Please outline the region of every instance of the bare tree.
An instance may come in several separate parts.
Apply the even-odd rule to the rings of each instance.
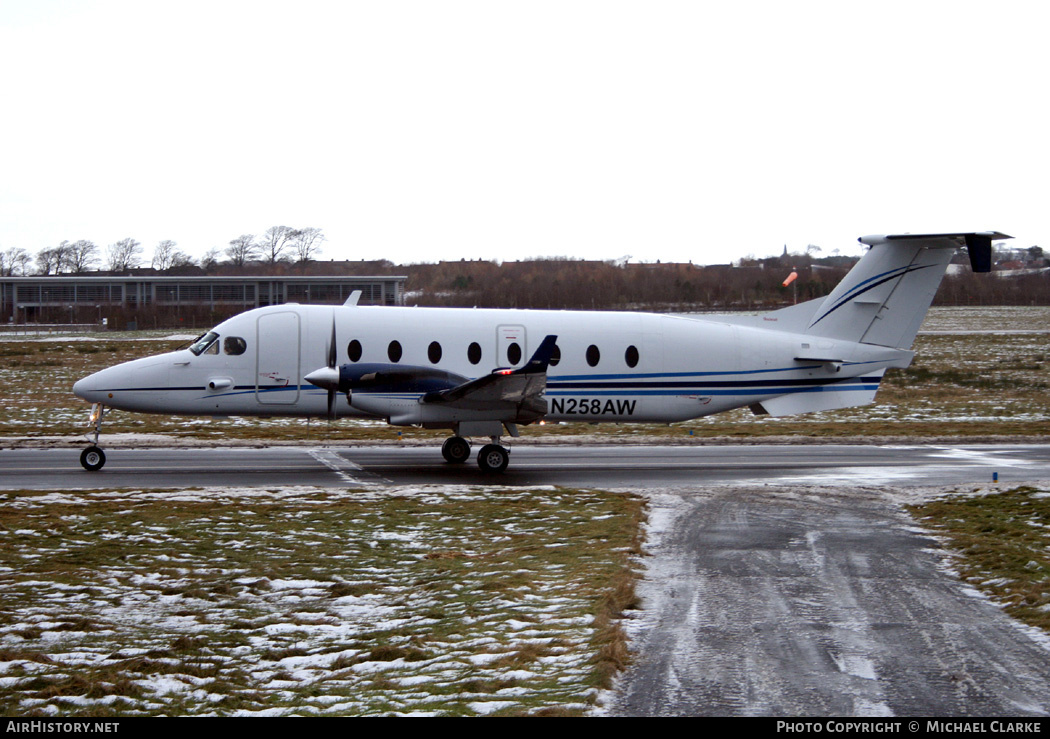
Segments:
[[[174,267],[190,265],[194,263],[192,258],[177,248],[176,242],[171,240],[163,240],[156,245],[151,263],[152,268],[161,271],[166,271]]]
[[[56,268],[56,274],[58,273],[70,271],[70,260],[72,245],[68,240],[63,240],[59,245],[53,248],[55,256]]]
[[[44,275],[59,274],[64,264],[64,247],[60,246],[56,247],[42,249],[36,254],[37,274]]]
[[[172,259],[171,267],[173,268],[189,266],[195,266],[197,263],[193,257],[185,253],[177,249]]]
[[[296,255],[296,263],[303,264],[316,258],[321,250],[321,245],[325,238],[320,228],[310,228],[295,230],[290,239],[291,245]]]
[[[151,267],[156,270],[163,271],[170,269],[177,245],[175,241],[171,240],[162,240],[156,245],[151,262]]]
[[[259,244],[262,255],[265,260],[272,264],[282,261],[281,256],[296,232],[296,230],[287,226],[274,226],[267,230],[261,238]]]
[[[82,239],[67,245],[64,255],[65,266],[70,272],[79,274],[88,271],[92,268],[97,266],[99,260],[98,253],[98,247],[91,241]]]
[[[177,245],[170,238],[166,238],[153,248],[153,258],[149,261],[149,266],[156,270],[163,272],[170,270],[175,259],[175,255],[178,254]]]
[[[131,238],[127,238],[112,244],[108,248],[108,269],[115,272],[123,272],[138,266],[142,248],[140,243]]]
[[[249,234],[245,234],[229,242],[229,246],[225,252],[231,264],[238,267],[242,267],[249,261],[251,261],[257,257],[259,248],[255,241],[254,235]]]
[[[28,273],[32,258],[26,250],[20,247],[11,247],[0,254],[0,276],[23,276]]]
[[[219,263],[220,250],[215,247],[211,247],[203,256],[200,261],[201,268],[207,271],[215,267]]]

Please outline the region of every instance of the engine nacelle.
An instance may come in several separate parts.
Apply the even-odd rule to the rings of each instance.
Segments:
[[[477,421],[492,421],[527,424],[540,419],[547,414],[548,408],[545,399],[535,398],[520,404],[507,403],[503,407],[490,409],[460,408],[440,403],[425,403],[416,398],[395,398],[373,395],[369,393],[357,392],[351,394],[349,401],[352,407],[368,414],[388,419],[390,424],[404,426],[425,425],[437,427],[450,427],[462,422]]]

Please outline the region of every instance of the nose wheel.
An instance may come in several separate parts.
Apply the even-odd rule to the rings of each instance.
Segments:
[[[80,458],[80,462],[84,469],[88,471],[98,471],[104,466],[106,459],[105,453],[98,445],[99,436],[103,417],[105,413],[105,409],[103,405],[99,404],[93,404],[90,417],[90,423],[94,424],[94,437],[92,445],[82,451]],[[90,431],[88,435],[88,438],[92,437]]]
[[[102,449],[97,446],[93,445],[81,451],[80,462],[84,469],[90,471],[96,471],[100,469],[104,466],[106,459],[105,454]]]

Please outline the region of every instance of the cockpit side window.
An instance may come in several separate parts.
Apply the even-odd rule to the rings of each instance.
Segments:
[[[232,337],[226,337],[223,344],[223,350],[226,355],[240,355],[244,353],[247,347],[246,342],[243,338],[231,336]]]
[[[205,334],[195,341],[188,349],[195,355],[199,356],[213,346],[216,348],[211,353],[217,353],[218,349],[217,340],[219,337],[216,332],[212,331]]]

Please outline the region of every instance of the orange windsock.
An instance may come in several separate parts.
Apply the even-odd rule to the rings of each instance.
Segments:
[[[786,287],[792,283],[798,276],[796,271],[792,271],[782,284],[782,286]]]

